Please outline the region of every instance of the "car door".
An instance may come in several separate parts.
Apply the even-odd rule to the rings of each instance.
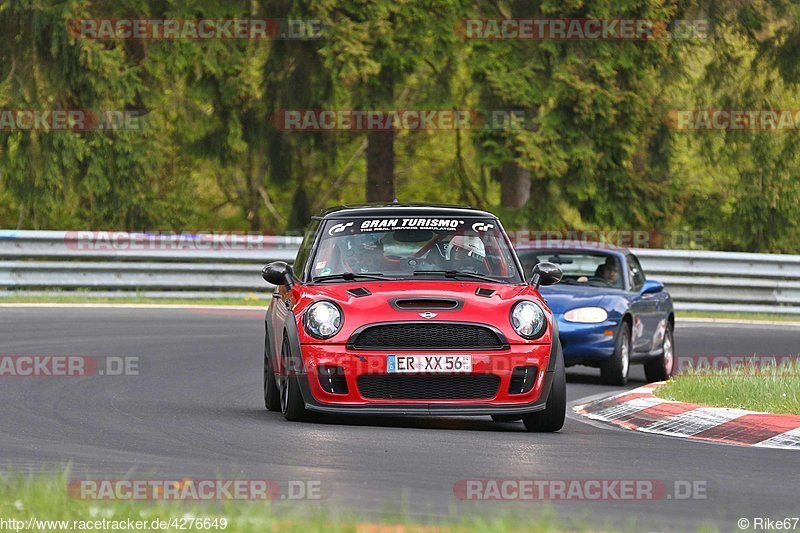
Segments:
[[[645,281],[645,275],[637,258],[632,254],[626,254],[626,270],[631,292],[631,311],[633,315],[634,329],[633,338],[634,352],[647,353],[652,351],[658,331],[657,297],[653,294],[642,294],[641,291]]]

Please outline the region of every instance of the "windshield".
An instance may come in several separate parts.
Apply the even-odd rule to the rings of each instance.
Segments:
[[[560,266],[563,272],[563,277],[560,284],[567,285],[577,285],[601,287],[624,288],[620,267],[620,263],[616,255],[599,252],[592,252],[556,250],[525,250],[518,253],[525,273],[530,273],[535,265],[539,262],[546,261],[554,263]]]
[[[385,217],[326,220],[310,269],[312,280],[352,274],[380,274],[389,279],[401,279],[435,277],[443,279],[487,279],[498,282],[519,283],[524,281],[515,261],[511,247],[496,219],[473,217],[456,217],[416,218]]]

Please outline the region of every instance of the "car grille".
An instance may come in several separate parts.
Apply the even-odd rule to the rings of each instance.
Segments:
[[[425,400],[448,400],[491,399],[496,395],[500,380],[499,376],[492,374],[453,375],[431,376],[402,376],[390,374],[365,374],[357,378],[357,385],[362,397],[370,399]]]
[[[400,323],[396,324],[382,324],[367,327],[355,333],[348,344],[351,349],[460,349],[477,350],[500,349],[507,348],[507,341],[500,333],[482,325],[451,323]]]

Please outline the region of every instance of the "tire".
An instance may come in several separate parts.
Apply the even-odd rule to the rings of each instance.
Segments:
[[[308,418],[308,412],[305,407],[305,402],[300,391],[299,384],[296,374],[296,370],[297,366],[294,364],[289,343],[288,338],[284,335],[281,351],[282,371],[285,375],[280,378],[279,388],[280,396],[280,408],[287,421],[302,421]]]
[[[565,369],[562,350],[559,342],[556,354],[557,358],[554,373],[554,377],[544,410],[528,414],[523,416],[522,420],[527,431],[532,432],[555,432],[561,430],[565,421],[567,398]]]
[[[272,367],[271,362],[265,348],[264,359],[264,398],[265,408],[270,411],[275,412],[281,411],[280,398],[279,392]]]
[[[644,367],[646,379],[650,383],[660,381],[665,381],[672,377],[674,370],[675,357],[674,356],[674,336],[672,326],[668,324],[665,331],[664,338],[662,342],[662,354],[645,362]]]
[[[601,367],[601,378],[605,384],[617,386],[624,386],[627,382],[630,365],[631,337],[631,330],[629,322],[623,322],[617,334],[614,353]]]
[[[516,422],[522,420],[522,415],[505,415],[499,414],[501,415],[491,415],[492,420],[496,422]]]

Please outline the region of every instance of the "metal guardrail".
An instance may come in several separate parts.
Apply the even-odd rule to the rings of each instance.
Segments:
[[[74,291],[81,296],[114,297],[138,296],[160,298],[268,297],[272,288],[260,276],[262,265],[275,260],[293,261],[301,241],[301,237],[236,234],[161,234],[114,232],[17,231],[0,230],[0,296],[19,295],[39,296]]]
[[[168,235],[113,232],[12,231],[0,230],[0,295],[39,295],[79,291],[79,295],[104,297],[127,296],[200,298],[243,297],[267,298],[272,289],[260,276],[261,266],[272,260],[293,260],[302,238],[282,236],[186,234]],[[637,254],[648,277],[662,281],[671,293],[679,310],[766,312],[800,314],[800,256],[700,251],[637,249]]]
[[[800,314],[800,256],[787,255],[705,251],[640,249],[635,251],[648,277],[662,281],[673,296],[677,309],[707,311],[737,311]]]

